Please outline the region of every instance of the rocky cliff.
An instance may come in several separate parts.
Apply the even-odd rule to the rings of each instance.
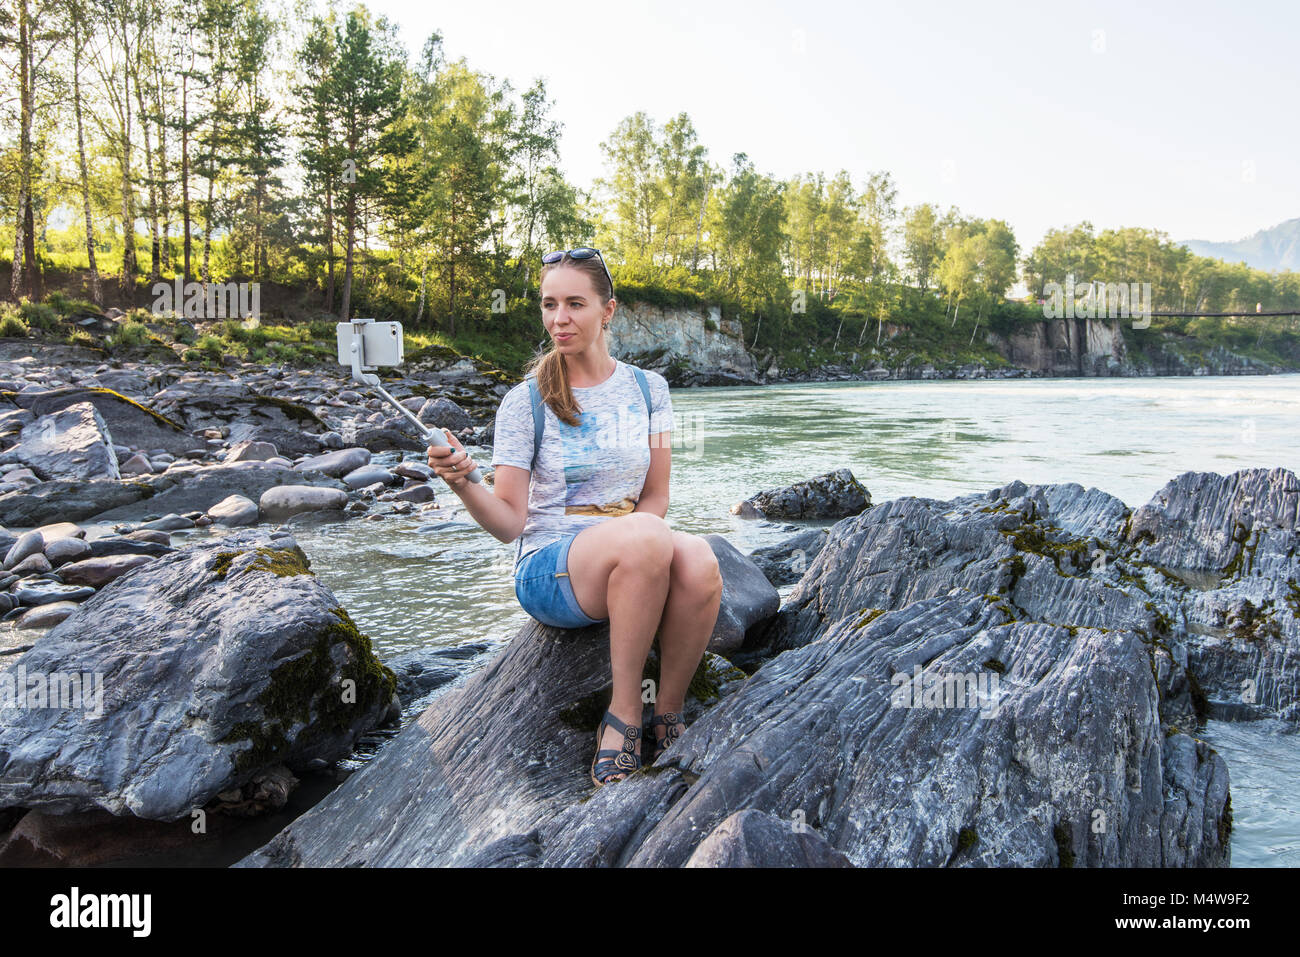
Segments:
[[[643,367],[662,372],[673,385],[733,385],[765,381],[755,359],[745,348],[738,320],[722,320],[720,307],[713,306],[702,309],[666,308],[643,303],[619,304],[609,331],[609,346],[611,353]]]
[[[843,362],[806,370],[780,369],[769,352],[757,357],[747,350],[738,320],[722,320],[718,306],[700,309],[670,308],[634,303],[619,306],[610,330],[610,351],[630,362],[661,372],[674,387],[853,379],[1015,378],[1029,376],[1058,376],[1069,377],[1262,374],[1291,371],[1216,347],[1208,349],[1196,338],[1163,332],[1155,344],[1136,354],[1129,347],[1120,319],[1066,318],[1019,324],[1012,333],[984,332],[984,341],[1007,361],[1008,367],[990,368],[975,363],[946,369],[918,359],[904,349],[893,354],[846,350]],[[905,326],[884,322],[882,344],[905,334]]]

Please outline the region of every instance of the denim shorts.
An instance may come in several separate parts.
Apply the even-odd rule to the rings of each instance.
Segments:
[[[584,613],[577,601],[569,578],[567,561],[569,549],[577,533],[575,532],[525,555],[520,561],[515,573],[515,592],[521,607],[531,616],[544,624],[561,628],[578,628],[601,623],[609,619],[593,619]]]

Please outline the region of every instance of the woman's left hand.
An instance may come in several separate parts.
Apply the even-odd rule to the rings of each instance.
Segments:
[[[460,441],[448,430],[444,428],[443,433],[451,446],[429,446],[427,450],[429,465],[454,491],[458,491],[469,483],[469,476],[477,466],[465,450]]]

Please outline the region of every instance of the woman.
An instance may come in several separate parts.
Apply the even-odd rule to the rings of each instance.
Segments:
[[[519,540],[515,562],[515,593],[525,611],[542,622],[569,629],[609,621],[613,695],[597,731],[591,778],[598,787],[622,779],[641,767],[642,673],[655,634],[660,642],[660,677],[651,726],[655,736],[654,760],[686,728],[681,716],[686,690],[713,632],[723,589],[716,557],[703,537],[672,530],[664,518],[669,500],[671,404],[666,380],[660,374],[636,369],[610,356],[605,335],[616,308],[611,278],[597,250],[583,248],[545,255],[541,276],[542,316],[552,347],[528,364],[535,374],[502,397],[494,428],[492,489],[466,480],[476,465],[448,430],[449,447],[429,447],[429,465],[445,480],[480,526],[503,542]],[[543,439],[538,447],[530,385],[537,386]]]

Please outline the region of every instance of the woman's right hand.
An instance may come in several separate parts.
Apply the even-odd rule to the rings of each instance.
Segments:
[[[427,447],[428,465],[457,493],[469,483],[469,476],[477,467],[459,440],[448,429],[442,430],[450,446],[432,446]]]

